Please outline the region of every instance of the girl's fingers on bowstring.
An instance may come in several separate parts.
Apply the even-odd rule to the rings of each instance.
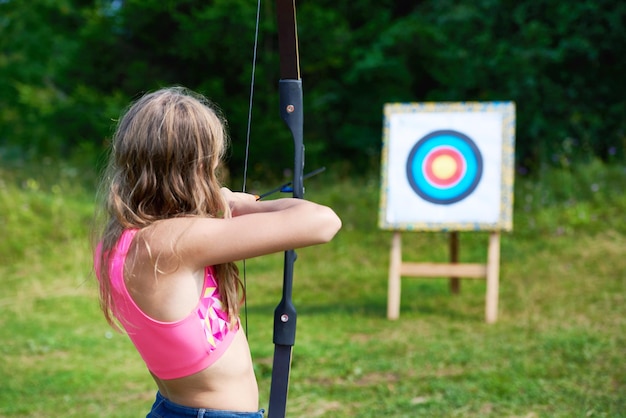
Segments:
[[[223,197],[229,206],[232,212],[235,213],[237,208],[237,204],[244,204],[257,201],[259,196],[243,192],[234,192],[229,189],[225,187],[221,187],[221,192]]]

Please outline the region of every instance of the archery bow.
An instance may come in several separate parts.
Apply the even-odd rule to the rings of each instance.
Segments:
[[[291,132],[294,143],[293,198],[303,198],[304,193],[303,180],[304,158],[303,129],[303,105],[302,84],[300,75],[295,0],[276,0],[280,62],[279,99],[280,113],[281,117]],[[293,269],[297,256],[294,250],[285,251],[282,299],[276,308],[274,314],[274,330],[273,341],[275,346],[268,411],[268,418],[274,418],[285,417],[293,346],[295,342],[296,322],[296,311],[292,301]]]

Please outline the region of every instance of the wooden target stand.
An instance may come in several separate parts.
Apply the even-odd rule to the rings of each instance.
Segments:
[[[459,263],[459,237],[456,231],[450,232],[449,239],[450,263],[407,262],[402,260],[402,254],[401,231],[395,231],[392,238],[388,284],[388,298],[387,317],[391,320],[399,319],[400,312],[401,288],[401,277],[440,278],[449,276],[451,293],[456,293],[460,292],[460,278],[479,279],[486,279],[485,319],[487,323],[495,323],[497,319],[499,292],[500,239],[500,231],[492,231],[489,235],[487,264],[475,263]]]

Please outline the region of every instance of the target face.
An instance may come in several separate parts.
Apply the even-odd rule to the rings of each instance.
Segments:
[[[477,146],[468,136],[453,130],[440,130],[429,133],[418,141],[409,153],[406,165],[406,174],[413,191],[425,200],[436,204],[447,205],[463,200],[473,192],[481,180],[483,169],[483,162],[481,154]]]
[[[386,103],[384,107],[383,139],[381,157],[381,187],[379,213],[379,226],[383,229],[397,231],[442,231],[511,230],[514,170],[515,106],[513,102],[426,102],[422,103]]]

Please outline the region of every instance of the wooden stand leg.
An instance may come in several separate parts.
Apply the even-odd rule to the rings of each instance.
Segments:
[[[498,313],[499,281],[500,248],[500,236],[499,232],[491,232],[489,239],[486,286],[486,307],[485,316],[487,324],[496,322]]]
[[[450,258],[450,264],[457,264],[459,261],[459,235],[457,231],[452,231],[454,232],[450,232],[449,242]],[[450,290],[452,294],[458,294],[460,290],[460,277],[450,277]]]
[[[402,262],[401,232],[395,231],[392,237],[388,283],[388,295],[387,318],[391,320],[398,319],[400,314],[401,296],[401,275],[415,277],[435,277],[450,276],[450,288],[453,293],[458,293],[460,286],[460,278],[486,278],[485,319],[487,323],[493,323],[497,321],[498,311],[499,286],[500,246],[500,232],[491,232],[489,238],[487,264],[459,263],[458,253],[459,249],[458,231],[450,234],[450,252],[451,256],[450,263],[418,263]]]
[[[400,310],[401,288],[401,266],[402,262],[401,251],[401,233],[396,231],[393,235],[391,248],[390,261],[388,284],[388,298],[387,315],[388,319],[394,320],[399,318]]]

